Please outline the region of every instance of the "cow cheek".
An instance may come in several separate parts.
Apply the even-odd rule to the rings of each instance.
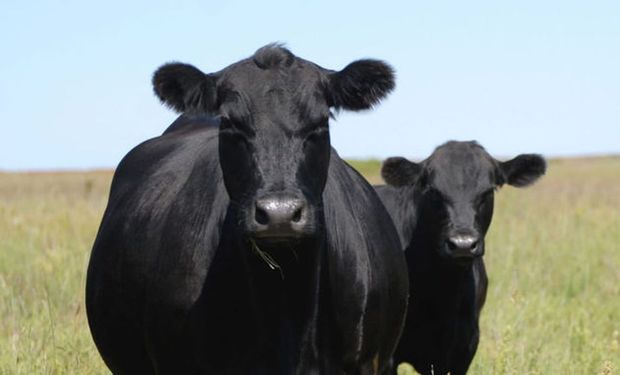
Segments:
[[[320,197],[322,193],[326,183],[330,158],[330,151],[329,138],[326,134],[325,136],[307,141],[304,143],[302,155],[303,158],[300,164],[298,175],[301,185],[307,187],[313,195]]]
[[[219,143],[220,164],[222,171],[225,186],[231,200],[239,202],[245,196],[249,196],[251,191],[255,190],[258,185],[256,174],[255,162],[252,156],[251,147],[247,140],[236,135],[220,134]]]
[[[479,224],[481,233],[486,234],[487,231],[491,223],[493,214],[494,200],[492,196],[481,204],[477,211],[478,212],[477,216],[477,220]]]

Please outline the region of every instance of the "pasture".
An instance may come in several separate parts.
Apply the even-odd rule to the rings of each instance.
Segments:
[[[481,343],[469,373],[477,374],[620,374],[620,158],[563,159],[551,161],[546,176],[537,184],[527,189],[503,188],[496,196],[495,216],[488,236],[486,261],[490,284],[487,302],[481,317]],[[0,173],[0,374],[101,374],[107,372],[96,351],[87,326],[84,308],[85,272],[90,250],[107,200],[111,171],[40,173]],[[379,161],[352,162],[372,183],[378,183]]]

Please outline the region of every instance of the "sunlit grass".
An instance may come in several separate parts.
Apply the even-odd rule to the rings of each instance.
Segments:
[[[620,157],[553,161],[541,182],[528,189],[504,188],[497,194],[495,216],[488,238],[486,259],[490,282],[487,304],[482,314],[481,343],[470,372],[476,374],[610,374],[620,372]],[[111,172],[82,173],[0,174],[0,374],[101,374],[106,370],[91,340],[86,321],[83,302],[86,263],[106,201]],[[373,183],[378,183],[379,161],[352,161],[353,165]]]
[[[86,323],[83,304],[85,272],[88,256],[107,197],[107,191],[111,174],[104,173],[20,174],[0,174],[0,374],[80,374],[103,373],[105,369],[93,345]]]

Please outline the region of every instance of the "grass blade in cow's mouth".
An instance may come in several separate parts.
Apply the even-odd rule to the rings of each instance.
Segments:
[[[275,270],[277,269],[280,273],[282,279],[284,279],[284,275],[282,269],[275,259],[271,256],[268,252],[261,250],[254,239],[250,239],[249,241],[252,248],[256,255],[264,261],[270,269]]]

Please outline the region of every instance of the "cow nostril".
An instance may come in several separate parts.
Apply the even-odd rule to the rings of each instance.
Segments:
[[[449,238],[447,242],[449,250],[453,251],[456,250],[457,246],[456,246],[455,242],[454,242],[450,239]]]
[[[301,221],[302,217],[302,215],[303,207],[301,207],[296,210],[295,211],[291,219],[292,222],[294,223],[298,223]]]
[[[255,209],[255,221],[259,224],[263,225],[267,225],[269,222],[269,216],[267,212],[263,209],[257,206]]]
[[[478,243],[478,241],[474,241],[470,246],[470,251],[473,252],[477,249]]]

